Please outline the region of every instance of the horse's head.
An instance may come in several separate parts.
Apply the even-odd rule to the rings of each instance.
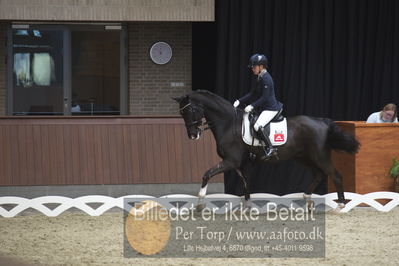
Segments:
[[[202,107],[198,105],[191,101],[188,95],[182,97],[176,98],[172,98],[179,103],[180,113],[184,120],[187,131],[188,137],[193,140],[199,139],[203,130],[201,127],[203,124],[202,120],[204,116],[204,112]]]

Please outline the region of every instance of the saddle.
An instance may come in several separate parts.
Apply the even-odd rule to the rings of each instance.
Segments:
[[[282,110],[280,110],[272,120],[263,129],[264,135],[268,136],[273,146],[279,146],[285,144],[287,140],[287,122],[286,118],[282,114]],[[242,136],[244,143],[253,146],[262,146],[262,142],[258,138],[257,133],[253,127],[259,116],[259,114],[250,112],[252,113],[245,113],[243,117],[242,130]]]
[[[282,114],[282,108],[275,116],[263,129],[265,136],[269,136],[270,134],[270,124],[274,122],[280,122],[284,120],[284,116]],[[252,136],[256,138],[258,133],[255,131],[254,126],[260,114],[259,113],[251,112],[248,117],[249,118],[250,126],[250,131]]]

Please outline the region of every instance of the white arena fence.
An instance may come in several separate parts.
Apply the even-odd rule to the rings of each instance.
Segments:
[[[99,216],[112,208],[116,207],[129,211],[130,207],[123,204],[125,199],[133,200],[136,198],[141,200],[146,199],[158,199],[156,197],[145,195],[131,195],[115,198],[107,196],[95,195],[73,198],[58,196],[46,196],[30,199],[10,196],[0,197],[0,216],[9,218],[15,216],[28,209],[34,209],[50,217],[54,217],[59,215],[71,208],[76,208],[91,216]],[[345,198],[349,201],[341,211],[345,213],[362,204],[366,204],[376,210],[383,212],[388,212],[399,205],[399,193],[389,192],[376,192],[365,194],[358,194],[349,192],[345,192]],[[251,194],[251,200],[255,203],[257,199],[262,199],[266,198],[271,199],[275,198],[280,199],[284,198],[296,200],[303,199],[303,193],[297,193],[280,196],[272,194],[261,193]],[[206,196],[207,204],[212,203],[212,199],[216,200],[222,198],[234,202],[233,207],[237,206],[242,201],[242,197],[226,194],[212,194]],[[326,206],[335,209],[338,205],[334,200],[338,199],[336,192],[323,195],[312,194],[312,198],[324,198]],[[186,199],[188,203],[197,203],[198,197],[196,196],[181,194],[165,195],[159,198],[170,200],[171,203],[177,199]],[[387,204],[383,205],[375,200],[384,199],[390,200]],[[51,209],[45,204],[58,204],[55,208]],[[8,211],[5,207],[5,205],[16,205]],[[96,204],[101,206],[96,208],[92,208],[89,204]],[[169,206],[163,206],[169,209],[175,206],[169,203]]]

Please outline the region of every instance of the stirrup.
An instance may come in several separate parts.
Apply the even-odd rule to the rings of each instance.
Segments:
[[[276,148],[272,147],[268,147],[265,152],[265,156],[268,158],[269,158],[275,154],[277,150]]]

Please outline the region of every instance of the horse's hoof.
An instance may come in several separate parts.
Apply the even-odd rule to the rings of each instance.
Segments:
[[[341,214],[343,213],[342,210],[345,206],[345,204],[341,203],[340,202],[336,208],[331,210],[331,213],[336,214]]]
[[[305,193],[304,192],[303,197],[305,200],[310,200],[311,198],[311,194],[307,194]]]
[[[205,209],[206,205],[202,203],[203,204],[199,204],[196,206],[196,210],[197,212],[201,212]]]
[[[340,208],[336,208],[329,211],[331,212],[329,213],[334,214],[342,214],[341,209]]]

